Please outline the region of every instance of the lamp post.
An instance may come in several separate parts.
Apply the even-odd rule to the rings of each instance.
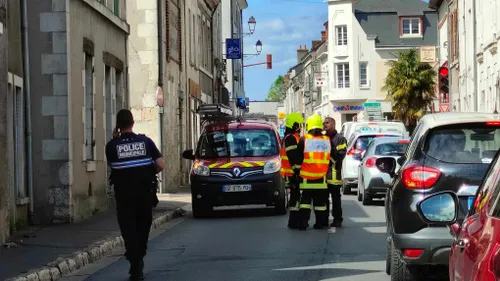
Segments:
[[[255,47],[256,46],[257,55],[258,53],[259,55],[262,51],[262,43],[259,39],[256,43]]]
[[[248,23],[250,34],[253,34],[255,30],[256,26],[256,21],[254,17],[252,16],[251,16],[248,21]]]

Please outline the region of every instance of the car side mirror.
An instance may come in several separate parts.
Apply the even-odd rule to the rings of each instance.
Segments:
[[[392,157],[381,157],[376,160],[376,166],[380,172],[388,174],[392,177],[394,177],[395,173],[396,165],[396,160]]]
[[[397,162],[399,166],[402,166],[406,160],[406,158],[403,154],[401,157],[397,159]]]
[[[185,159],[191,160],[195,160],[194,152],[193,149],[188,149],[184,151],[183,150],[182,157]]]
[[[458,196],[453,192],[447,191],[432,195],[419,202],[417,205],[417,211],[424,220],[429,224],[434,224],[455,225],[457,220],[458,214]]]

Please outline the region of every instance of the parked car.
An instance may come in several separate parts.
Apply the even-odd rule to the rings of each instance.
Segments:
[[[378,137],[385,137],[389,136],[398,137],[402,137],[402,134],[388,133],[381,133],[361,132],[353,134],[351,138],[348,142],[347,154],[343,161],[342,168],[343,194],[350,194],[353,187],[357,187],[358,181],[358,172],[360,162],[359,159],[359,155],[355,157],[356,154],[360,154],[364,152],[372,140]]]
[[[434,225],[448,225],[453,239],[449,264],[449,280],[472,281],[496,281],[500,279],[500,197],[500,161],[497,153],[474,199],[467,216],[461,225],[458,221],[458,215],[460,206],[459,199],[454,192],[448,191],[429,196],[418,204],[418,210],[427,223]]]
[[[373,198],[384,198],[387,192],[387,190],[392,180],[388,174],[380,172],[375,165],[377,159],[380,157],[390,156],[397,160],[404,154],[409,142],[409,138],[391,137],[380,137],[372,140],[366,150],[363,154],[355,154],[353,158],[360,158],[357,194],[358,200],[364,205],[370,205]]]
[[[192,200],[192,208],[194,217],[203,217],[209,215],[214,207],[221,206],[250,205],[260,205],[273,206],[277,214],[287,214],[288,195],[283,178],[280,173],[281,164],[280,153],[280,138],[275,126],[265,121],[224,118],[218,121],[213,122],[205,127],[198,142],[196,150],[188,149],[182,154],[185,159],[193,160],[190,176]]]
[[[379,157],[375,165],[383,172],[390,174],[393,180],[386,196],[385,207],[387,226],[387,243],[386,272],[391,275],[391,281],[425,280],[429,276],[438,274],[437,268],[447,268],[452,241],[448,230],[445,226],[431,225],[419,214],[416,207],[425,197],[445,191],[451,191],[457,194],[459,210],[457,220],[461,223],[471,207],[473,198],[496,152],[500,147],[500,115],[484,113],[439,113],[424,116],[417,125],[405,154],[396,161],[393,157]],[[397,171],[397,163],[401,166]]]
[[[345,127],[343,127],[341,132],[343,133],[344,137],[348,140],[356,133],[360,132],[373,133],[380,133],[384,132],[391,133],[400,134],[406,137],[408,133],[403,123],[399,121],[355,121],[353,122],[348,122]]]

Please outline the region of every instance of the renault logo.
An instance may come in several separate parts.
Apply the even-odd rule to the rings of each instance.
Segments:
[[[233,171],[234,176],[237,177],[239,176],[241,172],[239,168],[234,168]]]

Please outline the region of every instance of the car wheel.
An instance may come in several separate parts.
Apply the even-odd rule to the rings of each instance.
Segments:
[[[342,189],[343,195],[347,195],[351,193],[351,187],[345,184],[343,184]]]
[[[275,206],[275,213],[278,215],[285,215],[287,212],[288,203],[286,191],[283,189],[280,193],[279,197],[276,201]]]
[[[390,271],[391,281],[415,281],[419,280],[418,271],[414,270],[414,268],[410,268],[402,259],[392,243],[391,244],[391,258]]]
[[[372,198],[366,191],[364,192],[363,193],[362,204],[366,206],[367,205],[371,205],[373,202]]]
[[[387,239],[386,246],[386,273],[387,275],[391,275],[391,249],[391,244],[389,240],[390,239]]]
[[[360,193],[360,189],[358,185],[357,196],[357,200],[360,202],[362,202],[363,198],[362,194]]]
[[[212,214],[213,210],[213,207],[209,204],[195,199],[193,195],[192,198],[192,209],[193,217],[196,218],[204,218],[208,217]]]

